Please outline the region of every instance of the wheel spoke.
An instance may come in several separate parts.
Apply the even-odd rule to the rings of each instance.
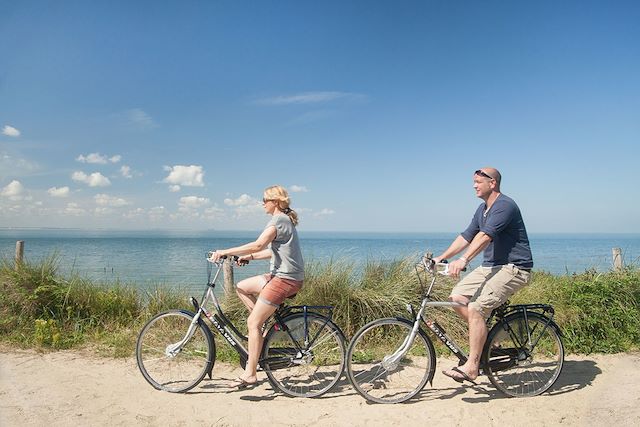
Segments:
[[[168,348],[184,341],[185,334],[190,330],[193,314],[175,310],[155,316],[147,323],[139,335],[136,350],[137,362],[140,370],[147,381],[155,388],[172,392],[181,392],[189,390],[198,384],[204,377],[214,362],[215,352],[213,341],[202,325],[198,325],[194,332],[181,348],[170,356],[166,354]]]
[[[270,381],[274,387],[291,396],[312,397],[322,395],[335,385],[343,372],[345,347],[342,335],[337,327],[327,319],[315,314],[307,314],[306,319],[307,323],[306,328],[308,336],[313,337],[308,349],[304,347],[305,317],[300,314],[295,314],[283,320],[287,326],[288,331],[272,329],[267,335],[263,352],[263,360],[267,361],[265,365],[265,370]],[[287,359],[289,363],[282,363]],[[301,354],[297,355],[300,348]]]
[[[432,344],[423,333],[418,333],[413,342],[399,362],[389,367],[383,362],[385,358],[396,353],[403,345],[412,328],[412,322],[393,319],[379,319],[365,326],[354,336],[347,352],[347,372],[351,381],[358,393],[370,401],[380,403],[398,403],[408,400],[420,391],[428,381],[432,379],[435,368],[435,356]]]
[[[490,331],[488,338],[487,374],[491,382],[501,391],[508,395],[520,397],[538,395],[549,389],[557,379],[562,368],[564,357],[564,350],[560,337],[548,319],[536,313],[528,313],[515,315],[507,319],[506,329],[500,323]]]

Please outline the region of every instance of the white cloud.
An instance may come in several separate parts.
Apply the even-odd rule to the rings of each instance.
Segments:
[[[220,217],[224,216],[224,210],[218,207],[219,206],[214,206],[205,209],[203,215],[206,219],[216,219]]]
[[[131,210],[123,214],[123,217],[130,219],[133,219],[142,217],[145,213],[145,209],[141,208],[138,208]]]
[[[136,108],[125,111],[125,115],[130,124],[141,129],[146,130],[155,128],[157,125],[151,116],[143,110],[139,108]]]
[[[184,211],[188,211],[206,206],[210,203],[210,199],[206,198],[194,196],[186,196],[180,198],[179,203],[179,210]]]
[[[296,192],[307,192],[309,191],[305,186],[291,185],[289,188],[290,191],[295,193]]]
[[[10,137],[19,137],[22,133],[17,129],[9,125],[5,125],[2,130],[2,134],[3,134]]]
[[[55,197],[59,197],[61,198],[68,197],[70,193],[70,191],[69,187],[65,186],[60,188],[54,187],[48,189],[47,192],[50,196]]]
[[[87,176],[83,171],[77,171],[72,174],[71,178],[75,181],[84,183],[92,187],[105,187],[111,185],[111,183],[109,179],[98,172],[95,172]]]
[[[23,192],[24,188],[20,182],[16,180],[14,180],[11,182],[0,191],[0,196],[7,197],[13,200],[20,200]]]
[[[244,206],[253,203],[257,203],[257,201],[246,194],[242,194],[242,195],[235,199],[225,198],[224,200],[224,204],[228,206]]]
[[[18,177],[32,174],[40,169],[39,165],[33,161],[14,157],[11,155],[4,152],[0,152],[0,179],[12,177]]]
[[[318,212],[314,213],[314,216],[319,217],[325,216],[329,216],[335,214],[335,211],[331,209],[328,208],[324,208]]]
[[[202,166],[190,165],[191,166],[177,165],[172,167],[166,166],[163,168],[170,173],[163,181],[165,183],[182,186],[202,187],[204,185],[203,181],[204,173]]]
[[[234,211],[237,216],[242,216],[258,214],[263,212],[262,207],[262,203],[246,194],[243,194],[235,199],[225,198],[223,202],[226,205],[234,208]]]
[[[305,92],[297,94],[272,97],[260,99],[254,102],[259,105],[279,106],[297,104],[311,104],[326,103],[340,99],[355,100],[364,99],[364,95],[335,91],[319,91],[315,92]]]
[[[94,213],[97,215],[109,215],[114,213],[114,211],[111,207],[105,206],[99,206],[94,209]]]
[[[179,192],[181,189],[182,188],[178,185],[171,185],[168,187],[170,192]]]
[[[98,194],[94,196],[95,203],[100,206],[115,207],[121,207],[130,204],[124,199],[112,196],[105,194]]]
[[[87,212],[76,203],[68,203],[64,211],[64,213],[68,215],[79,216],[83,215]]]
[[[166,212],[166,209],[162,206],[155,206],[157,207],[153,207],[148,211],[149,219],[153,221],[157,221],[161,219],[165,216]]]
[[[91,153],[86,156],[81,154],[76,159],[76,161],[83,163],[100,164],[106,164],[107,162],[107,158],[99,153]]]
[[[106,164],[110,162],[113,163],[118,163],[121,159],[121,155],[115,155],[111,157],[108,157],[97,152],[95,153],[91,153],[87,155],[79,155],[75,160],[82,163],[97,164]]]
[[[122,165],[120,169],[120,174],[125,178],[132,178],[131,169],[129,166],[125,165]]]

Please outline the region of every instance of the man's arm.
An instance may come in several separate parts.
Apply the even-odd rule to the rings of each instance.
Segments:
[[[481,252],[491,243],[492,239],[489,235],[481,231],[476,234],[464,253],[461,257],[449,264],[449,274],[456,278],[460,275],[459,274],[470,262],[473,258]]]
[[[447,259],[459,253],[469,246],[469,242],[461,235],[458,236],[451,244],[442,254],[432,259],[436,262],[440,262],[445,259]]]

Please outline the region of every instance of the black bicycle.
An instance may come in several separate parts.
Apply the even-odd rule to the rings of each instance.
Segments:
[[[247,339],[224,314],[214,291],[223,264],[222,260],[215,263],[217,270],[212,281],[212,263],[207,263],[208,281],[200,303],[192,296],[190,300],[195,312],[177,309],[158,314],[148,321],[139,334],[136,346],[137,364],[145,379],[156,389],[171,392],[186,392],[196,386],[208,375],[211,380],[216,356],[216,345],[212,331],[204,319],[208,319],[219,336],[239,353],[241,368],[246,366],[248,354],[246,347]],[[345,339],[341,329],[331,321],[333,306],[287,306],[283,303],[264,326],[266,333],[258,368],[263,370],[274,388],[288,395],[298,397],[317,397],[327,392],[340,380],[345,364]],[[207,307],[213,303],[213,314]]]
[[[438,273],[447,275],[447,263],[433,263],[431,256],[427,254],[420,263],[421,270],[433,276],[417,314],[411,305],[407,306],[412,318],[395,317],[374,320],[361,328],[353,337],[347,351],[347,374],[358,393],[370,401],[380,403],[400,403],[412,398],[421,391],[428,382],[432,382],[435,370],[436,360],[433,343],[421,326],[421,321],[459,360],[459,365],[466,363],[467,355],[435,320],[424,318],[427,307],[452,307],[460,304],[455,302],[434,300],[431,295]],[[547,391],[556,381],[562,369],[564,360],[564,349],[559,328],[553,320],[554,310],[552,306],[543,304],[510,305],[506,303],[493,311],[487,322],[489,331],[481,359],[481,370],[496,388],[508,396],[517,397],[535,396]],[[422,274],[416,269],[419,279]],[[425,283],[420,279],[422,289]]]

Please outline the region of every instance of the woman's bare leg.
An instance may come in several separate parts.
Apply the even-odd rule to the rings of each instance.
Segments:
[[[264,275],[258,275],[240,281],[237,285],[236,292],[239,298],[248,309],[250,311],[252,311],[255,305],[258,296],[267,281]]]
[[[257,380],[257,366],[264,339],[261,328],[265,321],[276,311],[277,307],[267,304],[261,300],[257,300],[247,320],[248,334],[248,358],[244,373],[240,378],[248,383],[255,383]]]

